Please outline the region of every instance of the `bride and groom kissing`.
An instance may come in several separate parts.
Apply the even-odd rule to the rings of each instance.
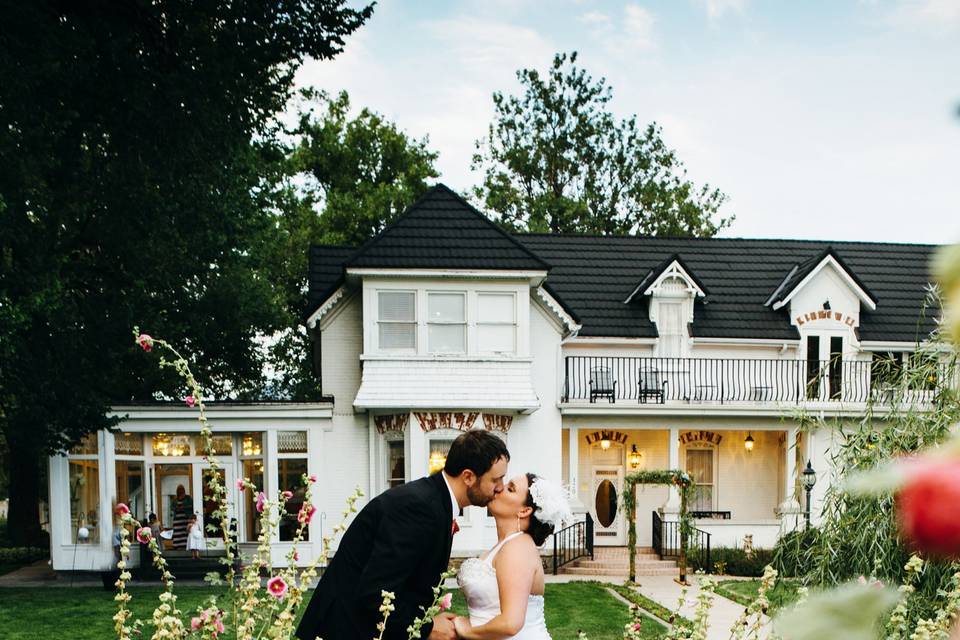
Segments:
[[[302,640],[366,640],[380,636],[376,625],[383,620],[381,591],[394,592],[395,600],[382,637],[389,640],[408,640],[407,627],[434,601],[433,589],[448,566],[453,538],[458,529],[455,517],[468,505],[487,507],[496,522],[498,542],[487,554],[463,561],[457,579],[468,605],[469,618],[443,611],[422,627],[420,636],[429,640],[494,639],[550,640],[544,621],[544,572],[538,548],[561,522],[572,519],[565,493],[557,484],[528,473],[506,479],[509,453],[502,439],[480,430],[463,433],[452,444],[442,472],[393,488],[371,500],[359,513],[345,533],[310,601],[295,635]]]

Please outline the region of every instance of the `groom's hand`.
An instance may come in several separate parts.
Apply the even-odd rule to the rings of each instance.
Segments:
[[[456,616],[451,613],[442,613],[433,618],[433,628],[428,640],[457,640],[457,633],[453,621]]]

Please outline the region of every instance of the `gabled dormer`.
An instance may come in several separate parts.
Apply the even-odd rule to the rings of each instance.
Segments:
[[[624,303],[629,304],[639,297],[648,297],[648,308],[650,321],[656,326],[659,336],[656,348],[657,355],[664,357],[685,357],[690,335],[689,326],[694,320],[694,304],[697,299],[705,300],[708,294],[706,286],[684,262],[679,255],[674,254],[649,271],[626,299]]]

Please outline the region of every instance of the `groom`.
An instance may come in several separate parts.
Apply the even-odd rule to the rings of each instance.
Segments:
[[[383,638],[389,640],[408,640],[407,628],[433,600],[432,590],[448,566],[453,536],[457,529],[454,518],[468,505],[485,506],[502,490],[509,454],[503,441],[485,430],[463,432],[451,445],[444,469],[436,474],[393,488],[370,501],[360,512],[345,533],[335,554],[317,586],[296,633],[301,640],[352,640],[378,637],[376,626],[381,620],[382,590],[393,592],[395,609],[389,617]],[[451,613],[441,613],[422,627],[421,637],[431,640],[454,640],[456,636]]]

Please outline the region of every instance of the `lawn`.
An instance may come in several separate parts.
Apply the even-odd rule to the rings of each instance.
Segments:
[[[752,580],[730,580],[718,582],[717,593],[734,601],[746,606],[756,599],[761,580],[756,579]],[[767,597],[770,603],[771,614],[781,608],[788,606],[797,600],[797,591],[799,586],[795,581],[781,580],[768,592]]]
[[[61,638],[76,640],[101,640],[114,636],[111,617],[115,611],[113,593],[93,588],[53,588],[18,588],[0,589],[0,635],[6,640],[35,640]],[[612,640],[622,638],[622,629],[630,617],[625,605],[611,596],[600,583],[547,584],[546,615],[547,625],[554,638],[576,638],[578,629],[586,632],[591,640]],[[136,618],[149,619],[161,588],[133,586],[130,590],[133,596],[131,607]],[[185,612],[192,611],[216,590],[205,587],[183,587],[177,589],[179,608]],[[651,619],[644,625],[644,638],[659,638],[665,632],[664,628]],[[465,614],[466,608],[461,593],[454,591],[454,611]]]

